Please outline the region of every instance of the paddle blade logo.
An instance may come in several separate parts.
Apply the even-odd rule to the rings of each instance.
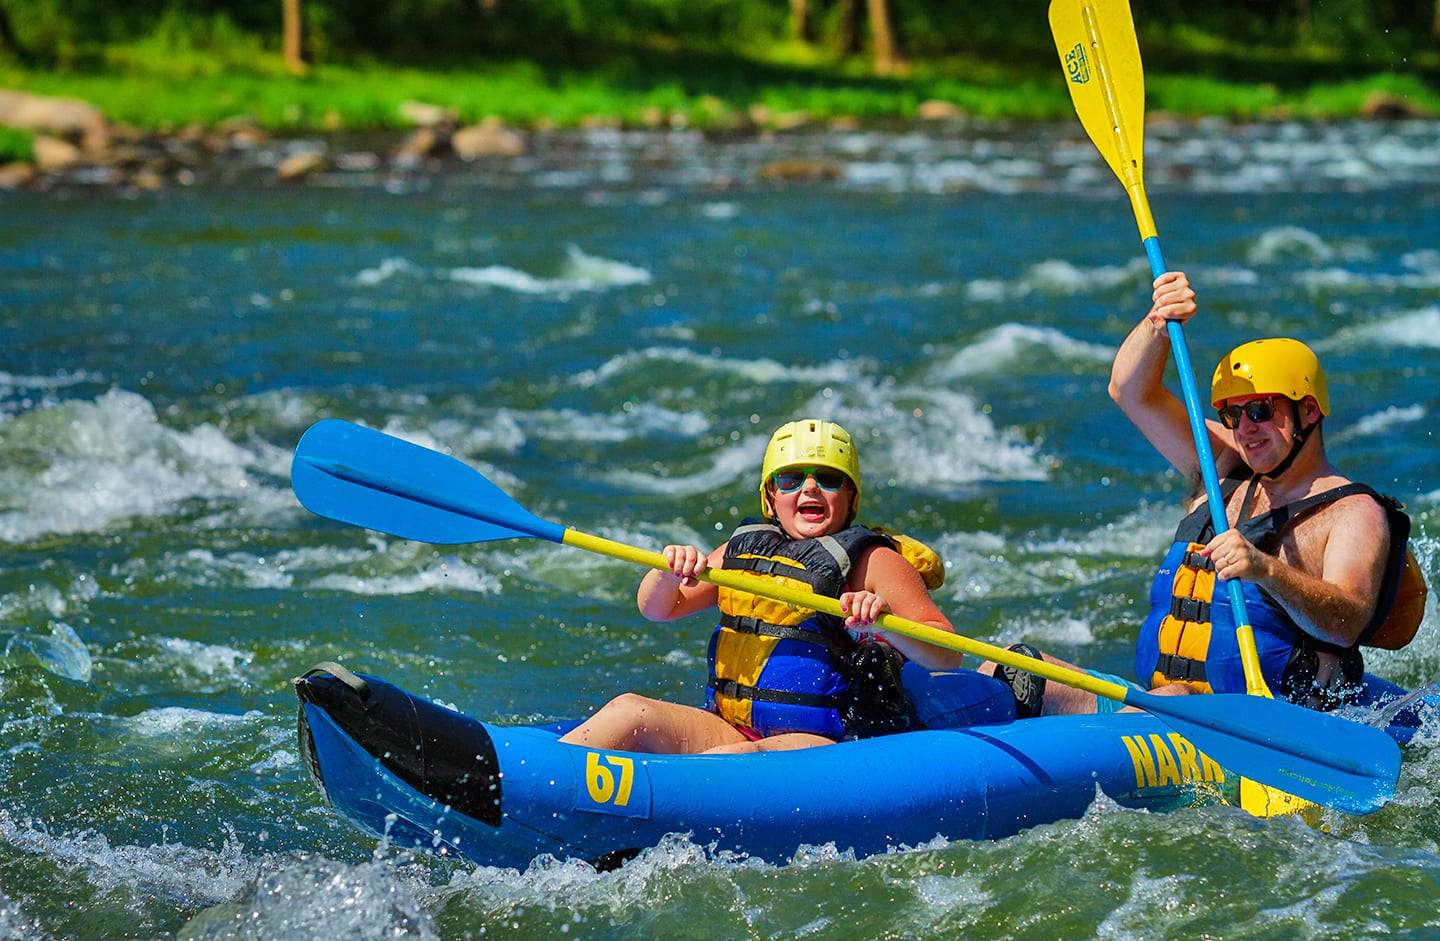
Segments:
[[[1090,70],[1083,43],[1077,43],[1074,47],[1063,56],[1063,64],[1070,82],[1080,84],[1088,83],[1090,76]]]

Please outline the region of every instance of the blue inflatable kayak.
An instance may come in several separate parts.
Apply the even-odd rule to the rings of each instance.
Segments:
[[[298,679],[301,754],[331,806],[363,829],[398,845],[465,857],[479,864],[523,868],[539,854],[582,859],[603,867],[617,864],[675,832],[702,845],[783,864],[802,846],[831,844],[864,856],[935,839],[996,839],[1047,822],[1081,816],[1100,793],[1127,807],[1166,811],[1199,802],[1237,802],[1240,780],[1149,713],[1049,717],[960,728],[918,731],[809,749],[738,756],[662,755],[615,752],[561,744],[557,740],[571,725],[508,727],[482,722],[378,680],[327,662]],[[1408,741],[1414,717],[1390,729],[1392,737]]]

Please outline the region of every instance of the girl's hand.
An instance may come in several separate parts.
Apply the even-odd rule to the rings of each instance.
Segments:
[[[862,628],[870,626],[883,614],[891,612],[888,603],[879,595],[869,591],[862,590],[842,593],[839,599],[842,611],[847,615],[845,623],[847,628]]]
[[[695,546],[671,545],[664,548],[663,553],[670,568],[671,575],[683,585],[692,586],[698,583],[698,577],[706,571],[708,567],[706,554]]]

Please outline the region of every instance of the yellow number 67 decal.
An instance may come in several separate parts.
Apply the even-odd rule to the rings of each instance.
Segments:
[[[634,763],[632,758],[615,755],[604,755],[594,752],[588,752],[586,758],[585,781],[590,798],[598,804],[612,803],[617,807],[625,807],[629,802],[633,785]],[[617,784],[616,772],[620,776]]]
[[[575,803],[576,810],[630,817],[648,817],[650,806],[649,776],[642,760],[638,765],[634,756],[575,749],[576,771],[582,785],[576,788]]]

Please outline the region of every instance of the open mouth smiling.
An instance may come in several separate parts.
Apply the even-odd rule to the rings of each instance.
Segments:
[[[796,512],[799,517],[808,521],[819,521],[824,519],[827,514],[828,509],[823,502],[815,501],[806,501],[797,505]]]

